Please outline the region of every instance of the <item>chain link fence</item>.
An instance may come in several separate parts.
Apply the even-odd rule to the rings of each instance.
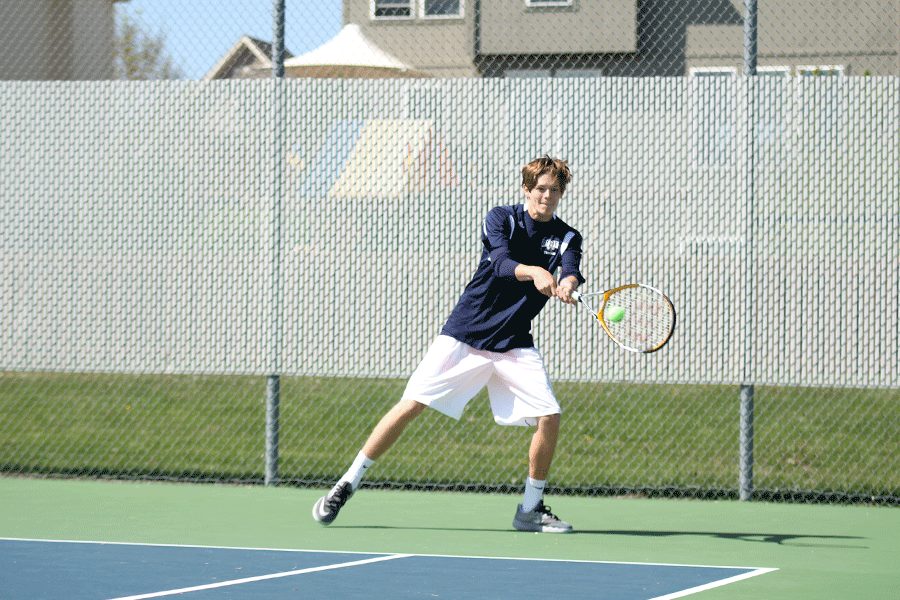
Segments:
[[[660,353],[640,357],[618,351],[579,311],[552,303],[535,322],[535,333],[563,408],[563,429],[549,483],[555,493],[626,494],[898,504],[900,485],[900,8],[895,0],[853,6],[810,0],[777,3],[643,0],[383,0],[165,3],[151,0],[24,3],[0,0],[0,36],[9,47],[35,50],[0,57],[0,473],[328,486],[345,470],[376,422],[395,401],[477,265],[480,221],[492,206],[521,202],[519,172],[523,163],[546,153],[568,159],[574,175],[559,213],[584,234],[586,290],[640,280],[668,292],[680,313],[675,339]],[[483,392],[457,421],[425,412],[372,470],[365,485],[517,493],[524,482],[529,429],[496,427]]]

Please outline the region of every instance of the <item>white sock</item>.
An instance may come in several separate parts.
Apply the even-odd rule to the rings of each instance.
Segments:
[[[340,480],[350,482],[354,491],[358,488],[361,480],[367,470],[375,461],[366,456],[360,451],[349,469],[346,473]]]
[[[526,483],[524,498],[522,505],[522,510],[525,512],[530,512],[534,510],[541,501],[545,484],[545,480],[535,480],[529,477],[528,476]]]

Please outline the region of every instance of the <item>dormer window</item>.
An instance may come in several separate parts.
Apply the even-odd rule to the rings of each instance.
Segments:
[[[423,19],[456,18],[462,18],[464,0],[371,0],[371,13],[373,19],[412,19],[417,16]],[[418,15],[414,12],[417,5]]]
[[[373,0],[372,10],[374,18],[412,18],[412,0]]]

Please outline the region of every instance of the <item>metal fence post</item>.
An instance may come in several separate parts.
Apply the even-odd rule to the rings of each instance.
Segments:
[[[757,75],[757,63],[758,41],[757,20],[758,12],[756,0],[745,0],[744,29],[744,75],[749,76]]]
[[[753,457],[754,429],[754,385],[741,385],[740,390],[740,467],[739,494],[740,500],[745,501],[751,500],[753,491],[753,471],[754,461]]]
[[[757,0],[745,0],[744,29],[744,76],[748,84],[746,88],[747,92],[746,148],[747,158],[746,166],[747,220],[745,253],[746,283],[746,292],[747,300],[745,305],[746,319],[745,324],[746,344],[745,349],[744,382],[740,388],[739,496],[741,501],[748,501],[752,499],[753,484],[754,388],[752,383],[754,343],[753,334],[754,327],[753,318],[755,265],[754,248],[754,236],[756,213],[755,153],[756,103],[756,90],[750,79],[757,74]]]
[[[266,398],[265,473],[265,485],[275,485],[278,481],[278,462],[280,399],[280,375],[271,375],[267,377]]]
[[[280,365],[281,325],[282,318],[281,309],[281,204],[283,191],[282,174],[281,104],[283,95],[282,82],[284,70],[285,0],[274,0],[273,14],[274,26],[274,39],[272,52],[273,102],[272,124],[273,138],[273,175],[272,256],[271,274],[272,296],[270,355],[270,374],[267,379],[266,394],[265,473],[265,485],[275,485],[278,481],[280,394]]]

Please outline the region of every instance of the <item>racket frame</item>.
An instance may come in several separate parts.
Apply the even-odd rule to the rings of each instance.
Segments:
[[[677,315],[672,302],[666,295],[656,288],[645,284],[626,284],[603,292],[583,293],[576,291],[572,292],[572,297],[598,320],[606,334],[619,346],[629,351],[637,353],[651,353],[659,350],[666,345],[671,338],[674,331]],[[611,332],[604,319],[604,312],[611,297],[618,292],[631,288],[645,288],[655,293],[667,303],[672,316],[672,322],[667,336],[657,345],[648,349],[640,349],[629,346],[623,343]],[[595,309],[588,299],[599,297],[599,309]]]

